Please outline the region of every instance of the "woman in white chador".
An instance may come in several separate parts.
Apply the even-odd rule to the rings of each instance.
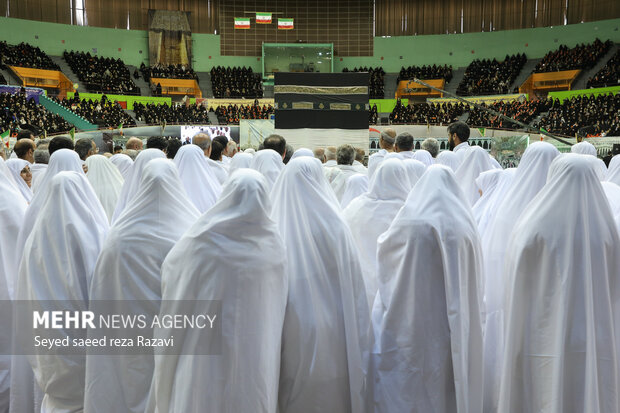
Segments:
[[[194,328],[174,333],[175,346],[185,350],[183,355],[156,355],[153,382],[149,404],[159,413],[179,412],[188,413],[216,412],[247,413],[275,413],[277,406],[281,340],[287,293],[285,248],[274,221],[269,218],[271,207],[266,179],[254,170],[242,169],[236,171],[228,180],[217,203],[192,226],[168,254],[162,268],[162,301],[161,315],[177,313],[177,306],[185,300],[219,300],[221,304],[221,353],[217,355],[194,355],[208,349],[202,345],[211,343],[212,332]],[[192,305],[192,312],[206,314],[210,308],[204,301],[198,301]],[[171,332],[165,329],[155,331],[157,337],[169,337]]]
[[[463,161],[455,173],[458,182],[471,207],[481,198],[476,184],[476,180],[480,174],[486,171],[494,169],[494,167],[488,154],[484,149],[478,146],[472,146],[467,152]]]
[[[320,161],[316,158],[300,157],[289,162],[277,181],[271,194],[274,203],[273,214],[287,248],[289,293],[282,342],[282,355],[279,394],[279,412],[285,413],[327,412],[355,413],[364,411],[363,397],[364,373],[362,363],[362,352],[366,350],[367,342],[366,337],[369,315],[366,295],[361,273],[359,254],[349,229],[342,216],[338,202],[323,173]]]
[[[504,198],[505,193],[509,190],[517,168],[509,168],[504,170],[498,169],[494,169],[481,173],[476,180],[476,184],[482,193],[482,197],[472,206],[472,212],[477,223],[479,234],[486,233],[488,224],[493,218],[497,211],[496,207]]]
[[[24,254],[21,262],[16,296],[20,300],[36,301],[42,311],[85,311],[88,307],[88,291],[94,267],[108,229],[108,221],[104,210],[83,173],[71,172],[60,172],[50,180],[46,198],[24,247]],[[28,357],[38,384],[45,394],[41,412],[67,413],[83,410],[84,388],[85,355],[49,354],[46,349],[41,349],[39,353]],[[55,336],[62,338],[70,336],[68,329],[54,329]],[[27,328],[24,334],[32,335],[35,331]],[[30,343],[35,337],[25,337]]]
[[[33,194],[31,187],[25,180],[22,173],[27,166],[30,170],[31,165],[28,161],[21,159],[10,159],[5,162],[11,172],[15,181],[18,185],[22,196],[27,202],[31,202]]]
[[[120,153],[114,155],[109,159],[118,169],[124,179],[128,178],[134,162],[129,156],[125,154]]]
[[[610,208],[598,178],[595,163],[581,155],[565,154],[555,159],[550,168],[547,183],[528,206],[515,225],[507,253],[507,274],[505,322],[506,332],[504,360],[502,364],[498,411],[503,413],[530,412],[598,413],[618,411],[620,382],[618,376],[620,300],[620,284],[618,278],[620,263],[620,239],[612,219]]]
[[[161,298],[161,266],[166,255],[187,229],[198,219],[199,213],[189,200],[179,179],[175,165],[167,159],[155,159],[148,162],[144,168],[138,192],[111,228],[107,237],[96,265],[90,290],[91,309],[97,307],[95,300],[105,300],[106,311],[118,314],[142,314],[152,316],[159,313],[159,305]],[[143,413],[150,386],[154,363],[153,355],[88,355],[86,365],[85,412]],[[118,312],[111,307],[112,303],[119,303]]]
[[[470,208],[451,171],[446,166],[431,166],[413,189],[387,231],[379,237],[377,253],[379,286],[376,303],[382,302],[381,317],[374,318],[377,305],[373,309],[373,335],[376,339],[371,356],[368,383],[370,412],[446,412],[480,413],[482,406],[482,358],[481,287],[482,257],[476,226]]]
[[[285,165],[282,161],[282,156],[272,149],[264,149],[257,152],[252,161],[250,166],[251,168],[260,172],[265,176],[270,189],[271,189]]]
[[[343,212],[343,216],[348,224],[360,253],[361,268],[369,304],[372,308],[378,285],[376,270],[377,258],[376,254],[378,237],[386,231],[407,197],[410,189],[410,182],[403,161],[396,159],[388,159],[381,163],[373,176],[369,191],[355,199]]]
[[[221,185],[206,161],[203,150],[196,145],[191,144],[182,146],[178,151],[174,159],[178,172],[181,181],[189,198],[200,213],[204,213],[215,204],[222,190]]]
[[[342,209],[344,210],[354,199],[368,191],[369,181],[367,175],[362,174],[358,174],[350,177],[345,184],[345,188],[342,199],[340,203]]]
[[[616,184],[620,186],[620,155],[615,155],[610,162],[607,171],[605,180]]]
[[[86,159],[87,173],[87,177],[103,207],[109,220],[111,220],[113,214],[124,182],[123,178],[117,167],[108,159],[102,155],[91,155]]]

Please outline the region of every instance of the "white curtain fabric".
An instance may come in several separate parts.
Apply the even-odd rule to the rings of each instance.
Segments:
[[[17,184],[21,194],[25,200],[29,203],[31,202],[33,194],[31,189],[24,180],[21,176],[21,171],[27,166],[31,166],[30,162],[22,159],[10,159],[6,161],[6,164],[9,169],[10,170],[14,180]]]
[[[109,220],[111,220],[124,182],[123,176],[115,165],[109,159],[102,155],[92,155],[86,159],[86,165],[88,169],[87,177],[94,191],[101,203]]]
[[[189,200],[181,183],[175,165],[167,159],[155,159],[148,162],[144,168],[138,192],[111,228],[105,241],[95,267],[90,292],[91,308],[94,300],[119,300],[132,302],[121,305],[117,313],[125,313],[131,308],[131,314],[144,314],[150,316],[158,314],[161,297],[161,267],[164,259],[172,247],[199,217],[199,212]],[[124,355],[118,356],[88,355],[86,363],[85,412],[144,413],[154,366],[153,355]],[[105,309],[114,313],[111,303],[107,301]]]
[[[282,161],[282,155],[271,149],[263,149],[256,153],[251,163],[250,167],[255,170],[263,174],[265,177],[269,186],[270,191],[285,165]]]
[[[466,200],[450,169],[443,166],[432,166],[416,185],[386,232],[379,237],[377,250],[379,287],[377,302],[381,304],[381,316],[373,319],[373,336],[378,338],[370,358],[369,379],[369,405],[374,405],[374,412],[481,412],[482,406],[483,342],[481,312],[482,302],[481,291],[482,256],[476,225]]]
[[[251,163],[254,156],[252,154],[248,153],[241,152],[234,155],[230,163],[229,168],[229,175],[231,175],[235,170],[245,168],[250,168]]]
[[[324,177],[320,161],[314,158],[303,157],[289,161],[272,190],[273,214],[287,249],[289,293],[283,332],[279,396],[279,409],[280,413],[331,412],[362,412],[364,408],[363,398],[364,374],[362,354],[367,344],[366,336],[369,318],[367,300],[361,273],[360,259],[351,233],[341,214],[338,202]]]
[[[130,176],[130,172],[132,168],[134,161],[128,155],[124,154],[115,154],[109,159],[118,169],[121,174],[125,180]]]
[[[368,176],[359,174],[353,176],[347,181],[341,202],[340,203],[342,209],[346,208],[352,200],[366,192],[367,192],[369,184]]]
[[[616,184],[620,186],[620,155],[615,155],[612,159],[609,164],[607,171],[606,178],[605,180]]]
[[[17,293],[17,299],[38,302],[42,310],[57,311],[85,311],[88,307],[88,291],[94,267],[108,229],[108,222],[104,210],[83,173],[71,172],[59,172],[49,181],[47,195],[24,247],[24,255],[20,266]],[[39,354],[27,356],[34,371],[36,381],[45,394],[41,411],[67,413],[83,410],[85,355],[54,355],[42,350]],[[55,329],[61,337],[68,336],[68,331],[63,329]],[[70,232],[66,228],[76,228]]]
[[[478,146],[472,146],[467,152],[461,164],[455,173],[459,184],[465,195],[470,206],[472,206],[481,198],[476,184],[476,180],[481,173],[490,170],[495,169],[488,154],[484,149]]]
[[[554,158],[559,155],[558,150],[551,144],[544,142],[535,142],[525,150],[517,169],[510,188],[505,194],[502,200],[497,204],[495,216],[488,224],[487,231],[481,234],[481,240],[484,253],[485,268],[484,277],[484,297],[486,317],[485,330],[485,412],[497,412],[497,401],[500,378],[499,374],[504,346],[504,315],[503,311],[504,301],[504,288],[506,284],[506,277],[504,271],[504,260],[510,236],[515,223],[531,201],[545,184],[549,167]]]
[[[128,177],[125,179],[111,222],[114,223],[123,211],[128,203],[137,193],[141,180],[144,167],[150,160],[160,158],[165,159],[166,155],[159,149],[150,148],[141,151],[136,158]]]
[[[177,153],[174,160],[178,170],[178,174],[184,187],[188,197],[201,214],[205,212],[215,204],[222,190],[220,183],[207,162],[202,149],[196,145],[191,144],[182,146]]]
[[[369,191],[353,200],[343,212],[344,219],[348,224],[360,254],[361,268],[369,306],[371,309],[378,287],[376,267],[377,263],[377,240],[382,233],[386,231],[407,197],[411,187],[410,180],[403,161],[395,159],[388,159],[379,165],[373,177]]]
[[[506,324],[506,347],[501,372],[501,385],[498,411],[509,413],[542,411],[574,413],[581,412],[616,412],[619,406],[618,349],[620,335],[617,321],[620,316],[620,284],[618,278],[620,263],[620,240],[616,228],[608,223],[613,221],[610,208],[597,176],[595,164],[581,155],[567,154],[557,158],[551,165],[547,184],[532,201],[516,223],[507,253]]]
[[[162,314],[175,312],[175,304],[183,300],[221,300],[222,350],[221,355],[156,355],[153,385],[151,393],[156,412],[211,412],[266,413],[276,412],[280,367],[281,341],[287,294],[286,251],[275,222],[269,217],[271,209],[267,181],[259,172],[243,169],[230,177],[217,204],[197,221],[168,254],[162,269]],[[175,333],[174,342],[196,350],[197,342],[209,342],[204,336],[211,333],[188,328],[184,334]],[[156,330],[157,337],[168,337],[171,333],[166,330]],[[320,403],[320,397],[312,403]]]

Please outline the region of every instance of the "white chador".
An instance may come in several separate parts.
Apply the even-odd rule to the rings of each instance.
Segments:
[[[358,252],[350,231],[342,216],[338,202],[323,174],[321,163],[316,158],[302,157],[290,161],[280,176],[271,194],[274,205],[273,216],[277,222],[287,248],[289,294],[283,333],[279,396],[279,409],[280,413],[333,412],[346,413],[363,411],[364,373],[362,363],[362,353],[367,347],[368,308]]]
[[[117,167],[124,179],[128,179],[131,170],[134,162],[129,156],[125,154],[120,153],[114,155],[110,157],[110,161]]]
[[[384,306],[377,325],[373,314],[373,336],[379,339],[374,346],[369,373],[369,406],[374,405],[374,412],[454,412],[479,413],[482,407],[482,339],[480,278],[482,267],[481,250],[475,222],[468,204],[451,171],[446,166],[431,166],[413,189],[402,208],[386,232],[380,236],[378,246],[379,299]]]
[[[25,181],[21,176],[21,172],[26,166],[31,167],[32,165],[28,161],[21,159],[10,159],[5,162],[7,166],[11,172],[15,181],[18,185],[22,196],[27,202],[31,202],[33,194],[32,191]]]
[[[353,176],[347,180],[344,193],[340,203],[342,209],[345,209],[350,203],[354,199],[368,191],[369,181],[367,175],[363,174],[358,174]]]
[[[166,155],[159,149],[150,148],[142,151],[138,154],[129,174],[125,180],[112,218],[112,224],[116,221],[129,202],[137,193],[141,180],[143,170],[145,166],[150,160],[160,158],[165,159]]]
[[[528,206],[515,225],[507,255],[506,322],[506,347],[502,367],[498,411],[504,413],[529,412],[598,413],[618,411],[620,382],[618,374],[620,301],[620,285],[618,279],[620,264],[620,239],[612,218],[610,208],[597,176],[597,165],[585,157],[567,153],[555,159],[550,168],[547,184]]]
[[[620,155],[615,155],[610,162],[607,171],[605,180],[616,184],[620,186]]]
[[[427,168],[423,163],[417,160],[411,159],[407,159],[402,161],[408,174],[410,186],[409,191],[413,188],[421,176],[423,175]]]
[[[229,175],[233,175],[231,174],[238,169],[246,168],[250,168],[250,166],[254,156],[249,153],[239,152],[241,153],[237,153],[233,156],[229,165]]]
[[[167,159],[153,159],[146,164],[138,192],[109,231],[94,271],[90,292],[91,309],[95,300],[129,301],[133,303],[122,305],[116,313],[106,301],[106,309],[113,313],[142,314],[152,316],[159,313],[159,305],[161,298],[161,266],[166,255],[187,229],[198,219],[199,213],[189,200],[179,179],[175,165]],[[154,365],[153,355],[122,355],[116,356],[88,355],[86,365],[85,412],[144,413]]]
[[[376,253],[378,237],[387,230],[392,221],[404,203],[410,190],[410,182],[403,161],[396,159],[389,159],[382,162],[376,170],[369,191],[355,199],[343,212],[344,219],[348,224],[359,251],[362,273],[370,309],[372,305],[378,288],[378,283],[376,271],[377,257]]]
[[[169,253],[162,267],[162,315],[174,313],[175,304],[183,300],[221,300],[222,347],[220,355],[192,355],[202,350],[199,343],[208,343],[211,332],[188,328],[183,334],[174,333],[175,347],[185,348],[185,355],[156,355],[153,383],[149,404],[156,406],[155,411],[161,413],[177,412],[190,413],[214,412],[223,413],[276,413],[277,403],[281,340],[287,293],[285,248],[274,221],[268,217],[271,209],[267,182],[261,174],[252,170],[242,169],[236,171],[226,183],[219,201],[193,225]],[[171,332],[161,329],[156,331],[157,337],[169,337]],[[198,304],[194,311],[206,313],[209,309]]]
[[[485,327],[485,407],[485,412],[496,412],[500,368],[504,344],[503,308],[506,277],[504,271],[504,260],[509,239],[515,223],[521,214],[528,208],[528,204],[545,184],[549,167],[554,158],[559,154],[558,150],[551,144],[544,142],[536,142],[527,147],[523,155],[509,189],[497,205],[495,217],[488,224],[486,232],[481,233],[481,240],[484,253],[484,297],[486,318]]]
[[[218,179],[213,173],[207,162],[202,149],[196,145],[183,145],[178,151],[174,159],[179,175],[188,197],[200,213],[204,213],[215,204],[222,189]]]
[[[82,311],[88,309],[88,289],[95,264],[108,229],[108,223],[105,212],[84,175],[76,172],[60,172],[50,180],[47,196],[24,247],[24,254],[20,267],[17,294],[18,299],[39,302],[42,310],[57,311]],[[68,413],[81,411],[83,407],[85,355],[54,355],[42,349],[38,355],[28,355],[37,382],[45,394],[40,412]],[[60,338],[68,337],[68,332],[64,329],[54,329]],[[32,335],[34,330],[27,330],[27,334]],[[31,341],[35,337],[26,337]]]
[[[88,170],[87,177],[103,207],[109,220],[111,220],[113,214],[124,182],[122,175],[116,166],[108,159],[102,155],[92,155],[87,158],[86,163]]]
[[[251,168],[260,172],[265,176],[270,190],[272,188],[281,171],[284,167],[284,163],[282,161],[282,156],[272,149],[264,149],[257,152],[252,161],[250,166]]]
[[[9,180],[0,174],[0,220],[2,228],[0,232],[0,300],[6,301],[10,300],[7,284],[7,278],[14,279],[18,268],[18,264],[14,249],[27,206],[26,202]],[[0,356],[0,412],[8,412],[9,404],[10,372],[11,360],[11,320],[0,316],[0,347],[2,356]],[[0,159],[0,166],[4,166],[4,160]]]
[[[441,164],[450,167],[455,173],[458,168],[460,164],[459,156],[454,152],[448,150],[444,150],[437,155],[436,162],[437,164]]]
[[[470,206],[472,206],[481,198],[475,181],[482,172],[494,169],[494,167],[488,154],[484,149],[478,146],[472,146],[467,152],[463,161],[455,173],[458,182]]]
[[[472,212],[477,223],[479,234],[486,234],[488,223],[492,220],[497,211],[496,207],[504,198],[505,193],[509,190],[517,168],[509,168],[504,170],[495,169],[483,172],[479,176],[476,180],[476,184],[482,192],[482,195],[472,208]]]

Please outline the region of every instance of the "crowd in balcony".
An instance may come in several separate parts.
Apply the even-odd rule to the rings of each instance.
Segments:
[[[140,91],[131,78],[130,72],[121,59],[108,58],[92,55],[88,53],[72,51],[70,52],[64,51],[63,56],[70,68],[78,78],[81,83],[89,92],[128,95],[140,95]]]
[[[146,66],[143,62],[140,67],[140,71],[146,82],[149,82],[151,78],[185,79],[194,79],[199,80],[194,70],[189,65],[177,64],[165,65],[159,63],[152,66]]]
[[[343,72],[369,72],[369,99],[384,99],[384,80],[385,72],[382,67],[373,68],[373,67],[357,67],[349,71],[349,69],[344,67]]]
[[[220,105],[214,111],[218,119],[221,124],[238,124],[240,119],[268,119],[270,114],[274,113],[274,109],[272,105],[259,105],[256,100],[253,105],[226,105],[228,106]]]
[[[64,98],[60,100],[56,98],[55,100],[62,105],[91,123],[103,127],[116,128],[120,126],[135,126],[135,121],[121,106],[118,102],[110,100],[104,95],[100,100],[86,99],[81,99],[78,95],[71,98]]]
[[[15,134],[21,129],[28,129],[37,131],[37,134],[65,132],[71,129],[71,125],[58,115],[48,111],[41,105],[37,104],[34,99],[28,99],[24,93],[11,94],[9,93],[0,93],[0,133],[2,133],[10,128],[11,134]]]
[[[580,44],[572,48],[565,45],[560,46],[557,50],[548,52],[538,64],[534,70],[535,73],[560,71],[581,69],[585,70],[593,68],[601,57],[607,53],[613,44],[610,40],[603,42],[597,38],[593,43],[587,44]]]
[[[406,105],[405,106],[399,98],[395,107],[389,116],[390,122],[394,124],[419,124],[442,125],[446,125],[455,121],[467,110],[467,107],[461,103],[430,103],[417,103]]]
[[[57,64],[44,52],[39,48],[23,42],[17,45],[10,45],[4,41],[0,41],[0,68],[4,69],[8,66],[13,66],[49,70],[60,70]]]
[[[177,124],[181,123],[198,124],[209,124],[208,111],[204,105],[190,104],[150,104],[134,103],[133,109],[137,119],[148,124]]]
[[[613,56],[593,77],[588,80],[587,85],[588,88],[592,88],[614,86],[620,85],[620,48]]]
[[[417,66],[401,67],[397,80],[397,83],[403,80],[410,80],[417,78],[421,80],[444,79],[448,83],[452,78],[452,66],[444,65],[431,65]]]
[[[259,74],[254,74],[251,68],[241,67],[226,67],[218,66],[212,68],[210,72],[213,93],[215,98],[262,98],[263,94],[262,82]]]
[[[496,59],[477,59],[470,63],[465,72],[465,74],[457,89],[457,94],[464,96],[493,95],[510,93],[512,84],[515,80],[527,60],[525,54],[517,54],[509,56],[507,55],[503,61],[499,61]]]
[[[500,101],[488,105],[483,102],[480,106],[483,108],[488,108],[503,115],[517,120],[528,125],[538,116],[542,113],[548,111],[552,104],[552,100],[539,99],[541,100],[516,100],[508,102]],[[502,118],[486,110],[471,106],[469,110],[469,116],[467,122],[469,125],[476,126],[490,127],[502,129],[520,129],[523,127],[516,123]]]

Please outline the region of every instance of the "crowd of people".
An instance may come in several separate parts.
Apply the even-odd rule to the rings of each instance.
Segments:
[[[268,119],[270,114],[274,114],[274,109],[272,105],[259,105],[257,100],[251,105],[244,105],[230,104],[226,106],[220,104],[214,111],[220,124],[239,124],[239,119]]]
[[[44,52],[39,48],[23,42],[17,45],[10,45],[4,41],[0,41],[0,68],[4,69],[8,66],[12,66],[32,68],[48,70],[60,70],[59,66]]]
[[[374,104],[370,107],[369,114],[369,125],[376,125],[378,121],[378,111],[377,106],[378,105]]]
[[[147,83],[152,78],[188,79],[193,79],[198,80],[197,74],[195,72],[189,65],[176,64],[166,65],[158,63],[153,66],[147,66],[143,63],[141,63],[140,72]]]
[[[135,84],[131,78],[130,72],[121,59],[108,58],[92,55],[88,52],[64,51],[63,56],[71,69],[77,76],[79,80],[86,88],[89,92],[128,95],[140,95],[140,90]]]
[[[263,89],[260,74],[254,74],[251,67],[227,67],[217,66],[210,69],[210,74],[212,85],[212,90],[215,98],[250,98],[254,99],[263,97]]]
[[[476,59],[468,65],[463,78],[457,89],[457,94],[464,96],[489,95],[505,94],[510,92],[512,84],[519,74],[527,59],[526,54],[517,54],[509,56],[507,54],[503,62],[496,59]]]
[[[135,126],[136,122],[121,106],[118,102],[109,99],[104,94],[100,100],[86,99],[80,99],[79,94],[71,98],[63,98],[62,100],[54,98],[56,102],[69,109],[89,122],[103,127],[107,127],[116,128],[122,125],[126,127]]]
[[[160,136],[126,141],[134,156],[98,152],[93,140],[56,137],[45,143],[49,159],[35,161],[35,142],[26,136],[16,147],[14,160],[0,160],[0,270],[4,300],[32,304],[2,326],[8,339],[0,341],[0,369],[5,386],[0,405],[17,412],[51,411],[164,412],[312,413],[317,412],[616,412],[620,404],[620,345],[615,338],[620,327],[620,291],[616,286],[620,257],[620,155],[604,167],[591,144],[582,141],[564,155],[548,142],[532,142],[524,151],[517,166],[504,170],[485,149],[470,144],[470,128],[459,120],[446,128],[450,150],[439,152],[436,139],[429,138],[415,151],[413,135],[386,128],[379,138],[381,149],[363,165],[364,151],[347,144],[293,149],[281,135],[269,135],[258,148],[238,152],[237,144],[222,136],[196,135],[170,155],[171,140]],[[82,333],[89,342],[67,353],[44,345],[11,353],[16,343],[32,343],[48,337],[73,340]],[[157,340],[141,349],[135,326],[142,333]],[[46,165],[33,184],[29,168]],[[98,314],[89,326],[78,319]],[[50,314],[52,328],[43,327],[45,314]],[[130,320],[140,314],[144,327]],[[124,316],[117,324],[108,314]]]
[[[482,108],[488,108],[500,113],[505,116],[515,119],[526,124],[530,123],[539,115],[544,112],[548,111],[552,104],[552,100],[541,99],[537,100],[515,100],[508,102],[503,101],[495,102],[489,105],[485,103],[481,103]],[[469,116],[466,123],[473,126],[489,127],[503,129],[522,129],[521,126],[509,120],[506,120],[483,109],[471,106],[469,110]]]
[[[389,115],[389,119],[392,124],[419,124],[446,125],[457,120],[468,108],[461,103],[451,104],[453,103],[418,103],[403,105],[399,98],[395,107]]]
[[[580,135],[601,136],[620,136],[620,93],[613,94],[609,93],[596,96],[590,95],[576,96],[565,100],[560,104],[559,100],[555,100],[547,115],[541,118],[538,126],[550,132],[575,137],[581,129],[586,128],[587,132]]]
[[[384,84],[384,80],[385,72],[382,67],[372,68],[374,67],[356,67],[353,69],[344,68],[342,72],[368,72],[370,77],[369,82],[369,99],[385,99]]]
[[[596,88],[601,87],[616,86],[620,85],[620,48],[605,65],[592,77],[588,79],[587,86],[589,88]]]
[[[440,65],[432,64],[434,65],[415,66],[401,67],[397,80],[397,84],[402,80],[411,80],[415,78],[422,80],[444,79],[448,84],[452,78],[452,65]]]
[[[9,94],[11,93],[0,93],[0,129],[3,134],[9,128],[11,135],[15,135],[21,129],[27,128],[31,129],[35,128],[43,132],[44,131],[49,134],[68,131],[73,127],[58,115],[48,111],[41,105],[37,104],[33,98],[27,99],[25,93]]]
[[[200,104],[159,104],[149,103],[145,104],[141,103],[134,103],[133,109],[137,119],[150,125],[172,124],[188,123],[193,124],[209,124],[208,112],[205,106]]]
[[[587,44],[579,44],[573,48],[563,45],[556,50],[548,52],[537,65],[534,70],[535,73],[560,71],[580,69],[585,70],[590,69],[595,66],[599,59],[605,55],[613,44],[610,40],[603,42],[597,38],[593,43]]]

